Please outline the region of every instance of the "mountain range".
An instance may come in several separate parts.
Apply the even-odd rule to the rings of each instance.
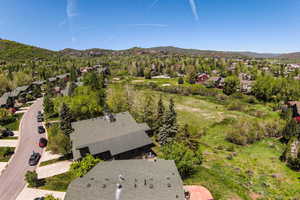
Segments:
[[[152,54],[157,54],[164,55],[171,54],[192,55],[209,56],[218,57],[235,58],[242,57],[263,58],[286,59],[291,59],[300,62],[300,52],[281,54],[264,53],[246,52],[221,51],[190,49],[179,48],[170,46],[166,46],[149,48],[142,48],[136,47],[124,50],[111,50],[96,48],[84,50],[80,50],[67,48],[59,51],[54,51],[37,47],[16,42],[8,40],[0,39],[0,60],[7,61],[20,60],[29,59],[46,58],[49,56],[63,56],[90,57],[95,57],[103,55],[112,55],[110,54],[119,55],[129,55]]]

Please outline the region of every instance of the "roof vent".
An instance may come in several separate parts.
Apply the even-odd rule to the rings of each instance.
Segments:
[[[120,200],[120,198],[122,190],[122,185],[121,184],[117,184],[117,188],[115,194],[115,200]]]
[[[106,184],[104,184],[103,183],[102,188],[106,188]]]
[[[89,188],[91,187],[91,184],[89,182],[86,187]]]
[[[152,185],[151,183],[149,186],[150,189],[153,189],[154,187],[153,183]]]
[[[167,187],[168,185],[168,188],[171,188],[171,183],[168,183]]]

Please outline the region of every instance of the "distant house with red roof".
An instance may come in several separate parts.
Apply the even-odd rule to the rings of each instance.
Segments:
[[[203,83],[208,80],[210,76],[208,74],[204,73],[197,75],[196,78],[196,83]]]
[[[205,187],[199,186],[184,186],[185,191],[189,192],[188,193],[188,195],[186,199],[189,200],[214,200],[212,195],[211,194]]]

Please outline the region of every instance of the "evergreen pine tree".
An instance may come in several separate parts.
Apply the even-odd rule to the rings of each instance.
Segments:
[[[74,64],[73,64],[70,71],[70,81],[74,81],[74,83],[77,79],[77,72],[75,67]]]
[[[72,119],[71,111],[70,110],[68,106],[64,103],[63,102],[60,112],[60,117],[61,121],[60,123],[60,127],[62,131],[65,135],[69,136],[69,135],[73,130],[71,125]]]
[[[160,98],[158,102],[157,109],[157,111],[155,119],[155,123],[153,129],[155,134],[159,132],[159,130],[163,123],[163,118],[165,110],[165,108],[162,100],[162,96],[160,96]]]
[[[295,136],[300,137],[300,129],[299,125],[295,119],[294,121],[293,117],[287,124],[283,131],[283,136],[286,141],[289,141],[291,137]]]
[[[150,128],[153,128],[154,126],[154,122],[155,118],[154,120],[155,115],[154,111],[153,98],[149,95],[148,94],[145,98],[145,103],[143,107],[143,121],[148,124]]]
[[[178,131],[177,122],[177,115],[176,113],[173,99],[172,98],[170,99],[169,110],[166,112],[165,113],[163,119],[163,123],[161,127],[159,129],[157,140],[161,145],[164,145],[172,141],[175,137]]]
[[[45,114],[49,116],[54,113],[54,105],[52,101],[48,95],[46,95],[43,100],[43,106]]]

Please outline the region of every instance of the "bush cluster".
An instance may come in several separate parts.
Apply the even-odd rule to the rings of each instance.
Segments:
[[[233,128],[228,133],[226,139],[231,142],[238,145],[244,145],[251,144],[262,139],[266,137],[279,137],[281,134],[281,124],[277,122],[271,121],[260,122],[256,120],[252,121],[248,121],[242,120],[234,124]]]

